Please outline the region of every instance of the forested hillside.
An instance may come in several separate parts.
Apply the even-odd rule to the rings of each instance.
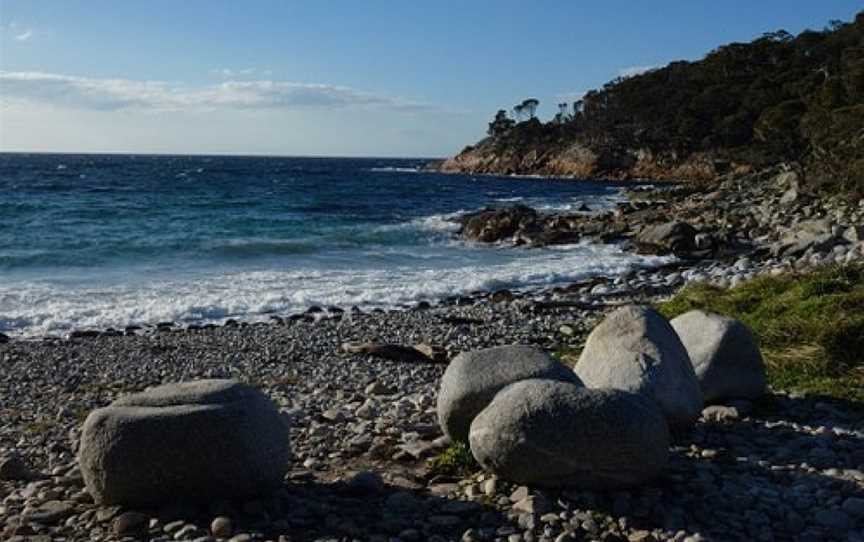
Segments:
[[[559,104],[559,115],[545,124],[533,117],[536,100],[529,99],[514,108],[515,121],[502,109],[489,126],[489,137],[444,164],[443,170],[500,173],[536,173],[626,177],[651,177],[680,176],[706,179],[731,167],[756,168],[780,162],[793,163],[804,170],[811,182],[841,190],[864,189],[864,11],[852,23],[833,21],[823,31],[808,30],[795,37],[782,30],[765,34],[752,42],[723,45],[697,62],[680,61],[640,75],[612,81],[573,104]]]

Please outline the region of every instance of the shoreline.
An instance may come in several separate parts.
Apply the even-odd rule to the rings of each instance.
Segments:
[[[615,248],[608,251],[612,257],[608,265],[586,265],[584,271],[578,264],[580,248],[562,259],[550,252],[529,278],[521,272],[520,259],[530,259],[526,254],[481,250],[490,254],[489,260],[470,243],[452,242],[449,226],[457,227],[456,222],[444,224],[453,214],[430,210],[425,214],[395,224],[380,226],[382,231],[418,230],[418,235],[436,245],[457,247],[452,251],[444,247],[438,251],[444,258],[452,253],[461,258],[448,261],[434,276],[445,278],[441,284],[426,281],[419,268],[427,262],[421,259],[408,260],[404,273],[398,269],[389,274],[386,266],[374,262],[363,266],[355,282],[348,267],[301,284],[294,292],[290,290],[292,278],[307,268],[274,269],[272,281],[258,280],[255,275],[269,271],[269,262],[233,265],[233,261],[217,272],[184,270],[174,276],[166,266],[158,267],[151,282],[140,270],[147,267],[131,267],[122,262],[120,266],[107,268],[112,274],[103,278],[98,267],[86,268],[81,281],[70,286],[68,297],[63,291],[64,285],[45,281],[46,288],[37,287],[50,274],[37,268],[35,278],[29,278],[26,266],[5,291],[12,294],[3,333],[16,340],[62,338],[73,332],[123,330],[128,325],[142,326],[172,320],[180,325],[201,325],[235,319],[253,322],[267,319],[270,314],[282,317],[291,316],[286,311],[305,311],[312,304],[325,305],[339,303],[344,310],[356,303],[365,309],[383,308],[387,310],[423,299],[438,303],[452,291],[461,293],[473,289],[508,287],[523,289],[543,288],[543,283],[578,279],[603,269],[623,267],[624,263]],[[557,188],[548,184],[537,206],[552,214],[569,207],[570,194],[591,193],[585,198],[598,198],[595,209],[606,209],[620,199],[619,191],[627,186],[603,184],[591,188]],[[470,177],[462,177],[457,181],[441,181],[446,184],[457,184],[476,194],[471,200],[474,205],[452,206],[460,212],[490,205],[507,205],[473,188]],[[404,287],[395,295],[388,295],[379,278],[384,275],[396,277]],[[493,261],[497,267],[486,269],[479,265],[456,263],[476,252],[482,262]],[[199,290],[209,294],[202,300],[186,295],[184,289],[200,280],[204,286]],[[528,200],[534,189],[526,184],[514,191]],[[563,203],[560,209],[545,206],[548,193]],[[85,294],[105,289],[108,294],[90,301]],[[308,269],[326,269],[326,265],[311,259]],[[130,295],[114,295],[114,291],[123,292],[127,283],[133,285]],[[424,241],[410,245],[423,254]],[[456,269],[455,279],[450,281],[447,270]],[[546,282],[536,271],[552,277]],[[365,293],[355,295],[349,290],[356,284],[356,291]],[[284,293],[280,287],[279,280],[285,280]],[[498,181],[494,187],[504,186],[506,181]],[[486,273],[471,273],[481,267]],[[554,268],[558,259],[567,261]],[[109,304],[115,299],[120,301],[115,307]],[[169,287],[160,291],[158,283]],[[474,276],[477,280],[459,281]],[[122,274],[131,268],[128,278]]]
[[[167,321],[100,328],[84,327],[68,329],[59,334],[23,335],[0,333],[10,343],[52,342],[133,335],[141,336],[167,332],[178,333],[224,328],[273,326],[284,325],[299,321],[309,322],[332,319],[337,321],[348,313],[362,316],[409,313],[434,309],[447,310],[451,308],[488,303],[494,297],[504,295],[511,301],[517,300],[527,303],[554,300],[566,302],[577,295],[584,306],[595,305],[599,309],[604,306],[604,297],[637,297],[642,290],[664,289],[670,295],[684,283],[674,277],[683,272],[704,266],[713,267],[724,266],[718,259],[694,262],[675,260],[654,265],[635,265],[627,272],[615,274],[587,274],[580,279],[541,286],[518,286],[487,290],[479,290],[453,295],[419,299],[411,305],[362,307],[337,305],[310,305],[299,311],[230,315],[225,317],[178,322]],[[636,280],[638,285],[635,289],[617,288],[590,290],[597,285],[627,283]],[[669,276],[674,280],[670,288]]]
[[[726,252],[693,259],[681,258],[667,264],[639,266],[623,275],[588,275],[575,281],[558,284],[508,288],[521,297],[538,298],[553,296],[562,291],[570,291],[574,285],[599,279],[615,283],[620,281],[629,282],[628,275],[650,274],[657,286],[672,286],[677,289],[688,283],[708,280],[724,285],[736,284],[762,272],[776,273],[806,266],[809,262],[797,257],[771,255],[772,243],[779,242],[780,232],[774,232],[773,238],[748,238],[753,232],[737,232],[733,229],[732,234],[744,235],[744,242]],[[690,205],[691,190],[705,190],[704,186],[687,183],[625,182],[637,188],[629,191],[626,186],[618,187],[621,200],[610,213],[605,210],[586,214],[557,211],[541,213],[545,217],[573,217],[596,227],[578,240],[605,245],[616,245],[631,253],[641,253],[635,244],[636,236],[632,232],[651,224],[652,216],[642,217],[646,213],[659,208],[661,215],[677,221],[676,214],[688,214],[682,220],[714,218],[723,220],[742,209],[732,205],[727,209],[715,210],[718,192],[710,192],[696,205]],[[102,328],[79,327],[67,329],[59,334],[20,335],[6,332],[7,339],[13,341],[54,341],[72,338],[91,338],[95,336],[187,329],[195,330],[230,325],[257,325],[313,317],[318,319],[328,316],[328,309],[333,309],[336,316],[355,309],[349,306],[320,306],[310,305],[300,311],[234,315],[179,323],[171,321]],[[728,188],[746,183],[753,183],[744,199],[749,201],[743,209],[745,213],[778,198],[777,188],[771,189],[776,183],[757,176],[746,176],[742,178],[730,178],[723,183]],[[367,312],[412,311],[418,306],[444,306],[461,298],[462,302],[479,301],[494,294],[494,289],[447,296],[421,297],[412,305],[370,307],[361,309]],[[603,237],[611,233],[615,237],[628,228],[631,232],[629,238],[608,241]],[[714,213],[714,217],[701,217],[697,214],[704,206]],[[804,218],[793,208],[789,208],[793,221]],[[497,242],[505,245],[511,242],[510,238],[503,238]],[[697,228],[717,227],[709,223]],[[828,210],[810,214],[827,215]],[[663,274],[665,268],[674,268],[670,273]],[[779,186],[779,193],[784,195],[784,186]],[[734,194],[738,189],[726,190]],[[763,190],[768,194],[756,195]]]

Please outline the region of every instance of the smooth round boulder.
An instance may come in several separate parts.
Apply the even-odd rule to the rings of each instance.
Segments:
[[[544,380],[523,380],[503,389],[474,420],[470,430],[470,448],[476,460],[485,468],[515,483],[545,488],[574,487],[585,489],[617,489],[639,485],[658,477],[668,465],[670,436],[665,417],[655,402],[643,396],[612,389],[591,389],[569,383]]]
[[[82,429],[79,462],[87,489],[98,504],[133,506],[157,505],[167,501],[249,497],[272,490],[280,485],[286,472],[289,458],[288,428],[272,401],[260,391],[233,380],[202,380],[190,382],[166,384],[124,397],[89,414]]]
[[[449,364],[442,378],[437,401],[437,415],[442,431],[453,441],[467,442],[471,423],[476,415],[480,413],[500,390],[512,383],[528,379],[545,379],[569,382],[582,385],[577,376],[566,366],[539,349],[527,346],[511,345],[461,353]]]
[[[688,353],[706,402],[719,402],[732,399],[755,399],[765,394],[766,384],[766,376],[764,362],[755,338],[749,328],[740,321],[720,315],[694,310],[679,316],[670,322],[678,334]]]
[[[612,388],[642,394],[655,400],[660,406],[671,428],[684,429],[692,425],[699,417],[703,406],[702,392],[686,350],[677,334],[665,317],[650,307],[633,305],[620,308],[610,314],[591,332],[574,370],[588,388]]]

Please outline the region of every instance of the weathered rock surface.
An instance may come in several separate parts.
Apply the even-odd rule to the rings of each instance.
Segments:
[[[526,227],[535,222],[539,216],[536,210],[523,205],[519,205],[497,209],[490,209],[466,215],[461,218],[462,226],[462,233],[468,240],[484,242],[493,242],[511,238],[521,229]]]
[[[680,221],[672,221],[662,224],[645,226],[636,237],[636,244],[640,251],[649,253],[685,255],[696,249],[696,230],[687,223]]]
[[[670,322],[678,334],[689,355],[706,402],[717,402],[729,399],[755,399],[764,394],[766,386],[766,377],[764,363],[756,341],[750,330],[740,321],[719,315],[695,310],[679,316]]]
[[[471,424],[470,445],[473,455],[481,465],[503,477],[517,483],[541,487],[620,488],[641,484],[658,476],[668,463],[669,432],[663,413],[651,399],[619,390],[605,389],[590,389],[570,383],[545,380],[526,380],[511,385],[501,391]]]
[[[780,239],[771,247],[771,252],[776,256],[800,256],[809,251],[823,251],[832,248],[838,241],[838,237],[833,230],[832,225],[829,221],[820,219],[805,220],[787,229]]]
[[[569,382],[575,385],[582,385],[577,376],[567,367],[537,348],[525,346],[502,346],[459,354],[449,365],[442,378],[437,403],[438,420],[444,433],[454,441],[467,441],[471,423],[501,389],[515,382],[528,379],[543,379]]]
[[[693,424],[700,415],[703,405],[702,394],[694,371],[685,348],[672,326],[660,313],[648,307],[632,305],[618,309],[605,318],[589,335],[584,349],[574,370],[586,386],[593,388],[612,388],[642,394],[656,401],[664,412],[672,429],[685,428]]]
[[[88,490],[97,502],[102,504],[147,505],[177,499],[212,499],[219,496],[236,498],[264,492],[280,484],[286,471],[289,451],[287,427],[270,399],[258,390],[233,380],[202,380],[175,384],[167,384],[119,399],[107,407],[92,411],[83,425],[79,458],[81,470]]]

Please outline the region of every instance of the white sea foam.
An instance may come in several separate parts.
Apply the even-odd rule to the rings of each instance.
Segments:
[[[385,225],[375,227],[376,231],[381,232],[411,230],[418,230],[436,232],[456,232],[459,228],[459,224],[453,220],[469,211],[460,210],[449,213],[435,214],[423,217],[419,217],[402,223]]]
[[[391,167],[376,167],[370,168],[370,172],[384,172],[407,173],[416,173],[420,171],[420,167]]]
[[[141,279],[117,284],[88,284],[76,286],[60,281],[5,282],[0,287],[0,330],[26,336],[62,334],[72,329],[120,327],[133,324],[154,324],[162,321],[189,322],[221,321],[227,318],[264,319],[270,314],[300,311],[311,305],[329,305],[391,308],[410,304],[422,299],[433,299],[485,289],[537,287],[572,281],[598,274],[619,274],[637,266],[663,263],[665,258],[638,256],[626,253],[614,246],[581,244],[573,246],[539,250],[490,248],[470,249],[472,254],[463,253],[462,266],[446,254],[440,254],[449,264],[396,265],[362,269],[308,269],[201,273],[169,279]]]
[[[611,210],[619,203],[627,199],[620,190],[606,195],[598,196],[592,196],[584,198],[575,198],[569,201],[561,202],[551,202],[541,203],[535,206],[538,211],[545,213],[567,213],[580,211],[583,205],[587,205],[590,210],[594,212],[599,212]]]
[[[432,215],[413,220],[409,223],[422,230],[440,232],[454,232],[459,230],[459,224],[453,220],[466,212],[464,211],[457,211],[459,212]]]

